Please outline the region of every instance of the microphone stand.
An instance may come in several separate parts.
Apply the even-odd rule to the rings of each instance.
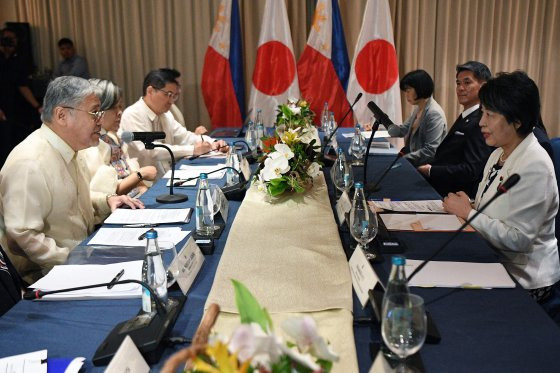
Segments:
[[[363,182],[365,186],[367,182],[367,169],[368,163],[369,153],[373,138],[381,123],[381,122],[376,119],[372,127],[372,131],[371,136],[368,141],[368,143],[366,149],[364,164],[363,173]]]
[[[226,169],[231,169],[239,176],[240,180],[237,184],[231,185],[227,185],[221,188],[222,191],[229,201],[230,200],[241,201],[244,197],[246,191],[244,187],[248,182],[250,180],[245,180],[243,173],[232,167],[228,166],[223,167],[207,173],[207,175]],[[201,176],[197,176],[178,181],[174,183],[174,187],[179,187],[186,182],[198,179]]]
[[[385,170],[384,172],[378,180],[373,186],[370,184],[366,184],[364,188],[367,197],[368,195],[372,193],[377,191],[381,188],[378,188],[381,182],[387,174],[392,168],[398,160],[402,157],[403,153],[399,151],[399,153],[391,163]]]
[[[171,176],[170,189],[169,194],[163,194],[156,197],[156,201],[160,203],[177,203],[184,202],[188,200],[188,196],[183,194],[174,194],[173,187],[174,174],[175,164],[175,158],[171,149],[167,146],[163,144],[158,144],[151,142],[144,142],[145,148],[149,150],[159,147],[166,149],[169,153],[171,158]]]
[[[258,157],[259,156],[256,157],[254,156],[252,151],[250,147],[246,141],[242,140],[238,140],[233,142],[234,145],[240,143],[245,145],[247,149],[247,153],[245,153],[244,157],[246,158],[249,163],[249,164],[253,164],[257,161]],[[257,153],[258,155],[258,150]]]

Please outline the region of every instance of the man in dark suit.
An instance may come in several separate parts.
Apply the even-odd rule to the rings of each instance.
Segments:
[[[438,148],[432,163],[419,166],[418,171],[423,174],[440,195],[445,196],[450,192],[465,191],[470,197],[474,198],[486,162],[490,154],[495,149],[486,144],[479,127],[479,121],[482,116],[478,94],[480,87],[492,76],[488,67],[482,63],[475,61],[469,61],[456,67],[456,92],[459,103],[465,108]]]

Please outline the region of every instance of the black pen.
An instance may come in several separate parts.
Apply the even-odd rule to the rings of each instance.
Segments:
[[[123,268],[110,282],[108,286],[107,284],[107,288],[110,289],[114,286],[116,282],[118,282],[123,275],[125,271]]]

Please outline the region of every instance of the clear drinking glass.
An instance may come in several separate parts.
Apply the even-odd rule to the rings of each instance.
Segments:
[[[174,243],[170,241],[166,241],[158,240],[158,244],[163,260],[165,269],[167,273],[167,288],[171,287],[176,281],[176,277],[180,274],[178,268],[174,271],[171,270],[170,265],[177,256],[177,252]]]
[[[356,203],[350,211],[349,224],[350,232],[352,236],[358,243],[357,248],[363,248],[366,258],[369,260],[377,258],[377,254],[370,251],[368,245],[375,237],[378,231],[378,222],[376,213],[371,211],[367,205],[367,202],[364,207],[362,204]]]
[[[423,299],[417,295],[406,293],[397,293],[391,295],[387,298],[382,311],[382,337],[387,347],[398,356],[400,360],[396,372],[402,373],[407,372],[415,372],[414,368],[407,366],[405,359],[409,356],[419,351],[424,343],[426,335],[426,317]]]
[[[363,158],[365,154],[366,150],[366,145],[364,140],[359,129],[358,129],[353,136],[352,141],[350,147],[350,155],[354,158],[352,164],[356,166],[362,166],[364,163]]]
[[[354,183],[353,173],[351,165],[346,161],[342,162],[336,162],[331,169],[331,178],[336,188],[341,192],[348,192]]]

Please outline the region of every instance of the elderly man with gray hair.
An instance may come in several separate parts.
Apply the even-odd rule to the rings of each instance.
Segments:
[[[63,263],[71,250],[94,230],[94,224],[107,216],[111,211],[125,204],[132,208],[143,208],[143,203],[127,196],[108,195],[92,192],[90,197],[88,174],[86,166],[77,151],[99,144],[102,113],[94,86],[83,78],[64,76],[50,82],[45,96],[42,117],[43,125],[13,149],[0,172],[0,194],[2,198],[0,213],[4,217],[5,235],[2,244],[17,270],[25,281],[31,283],[46,274],[54,265]]]

